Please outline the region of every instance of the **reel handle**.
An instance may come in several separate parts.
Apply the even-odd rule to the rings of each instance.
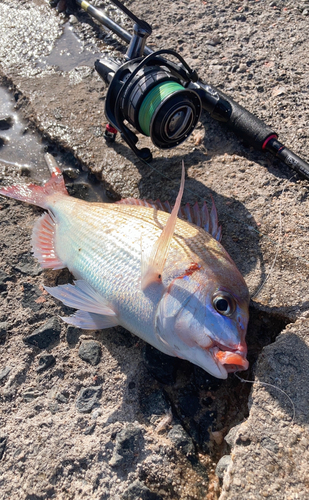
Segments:
[[[103,10],[94,6],[85,0],[75,0],[77,5],[99,22],[101,24],[110,30],[114,33],[121,39],[128,44],[130,44],[132,39],[132,35],[130,33],[120,26],[106,15]],[[139,21],[135,23],[147,34],[147,36],[151,33],[152,29],[148,23],[139,19],[117,0],[112,2],[133,20]],[[144,55],[150,55],[153,51],[148,47],[144,45],[143,50]]]
[[[123,4],[118,0],[109,0],[124,13],[136,24],[138,25],[138,27],[145,31],[147,34],[147,36],[150,36],[152,32],[152,28],[147,22],[140,19],[131,11]]]

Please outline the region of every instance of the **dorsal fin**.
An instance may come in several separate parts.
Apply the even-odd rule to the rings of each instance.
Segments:
[[[149,257],[146,256],[142,248],[142,264],[141,268],[142,273],[141,286],[143,290],[153,283],[162,283],[162,274],[174,232],[181,201],[184,189],[185,175],[184,163],[182,161],[182,172],[181,183],[179,191],[174,207],[160,236],[153,246]]]
[[[211,195],[212,205],[210,214],[205,200],[200,208],[196,201],[193,207],[188,203],[184,206],[180,207],[178,217],[194,224],[202,228],[220,242],[221,240],[221,226],[218,225],[218,219],[216,207],[212,196]],[[128,198],[115,202],[118,204],[141,206],[163,211],[171,214],[173,208],[168,201],[165,202],[157,201],[132,198]]]

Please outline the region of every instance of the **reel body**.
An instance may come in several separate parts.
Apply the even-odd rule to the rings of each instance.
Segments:
[[[105,114],[111,125],[121,132],[122,136],[138,156],[147,160],[151,160],[151,152],[147,147],[140,150],[136,147],[139,137],[128,127],[127,123],[140,133],[150,137],[155,146],[162,149],[174,148],[188,138],[197,124],[202,110],[202,103],[197,91],[186,87],[195,77],[195,73],[181,64],[176,64],[161,57],[162,53],[172,53],[178,57],[174,51],[158,51],[144,58],[140,57],[123,63],[114,59],[107,58],[95,61],[95,69],[109,86],[106,98]]]

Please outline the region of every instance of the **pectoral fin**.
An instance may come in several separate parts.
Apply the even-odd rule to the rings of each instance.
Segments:
[[[44,213],[36,223],[33,229],[32,238],[32,250],[35,257],[36,257],[43,268],[61,269],[67,266],[58,258],[55,246],[55,236],[56,226],[50,214]]]
[[[184,189],[185,175],[184,163],[182,161],[182,175],[180,188],[174,207],[160,236],[153,246],[149,255],[149,257],[146,252],[142,251],[142,263],[141,267],[142,273],[142,277],[141,284],[142,290],[145,290],[149,285],[162,282],[162,274],[174,232],[181,201]]]
[[[104,298],[97,292],[84,280],[75,280],[74,285],[68,284],[55,287],[45,287],[46,291],[56,298],[60,300],[67,306],[78,309],[78,311],[73,315],[69,317],[62,317],[63,320],[68,323],[83,329],[101,329],[119,325],[116,313]]]

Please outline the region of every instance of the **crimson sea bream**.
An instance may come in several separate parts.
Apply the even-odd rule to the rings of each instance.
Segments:
[[[247,352],[245,338],[248,321],[249,294],[246,283],[230,257],[219,242],[220,234],[214,204],[209,216],[206,205],[180,208],[184,184],[184,167],[178,197],[171,213],[166,212],[163,205],[133,199],[123,200],[119,203],[91,203],[68,196],[60,169],[54,168],[50,180],[42,186],[31,185],[18,185],[0,188],[0,194],[40,206],[47,211],[36,222],[33,230],[32,243],[33,252],[43,268],[59,269],[67,267],[76,279],[74,283],[46,289],[51,295],[65,304],[78,310],[71,316],[62,318],[65,322],[87,330],[102,329],[120,325],[168,355],[186,359],[218,378],[227,378],[229,372],[248,369]],[[178,217],[178,213],[186,216],[188,220]]]

